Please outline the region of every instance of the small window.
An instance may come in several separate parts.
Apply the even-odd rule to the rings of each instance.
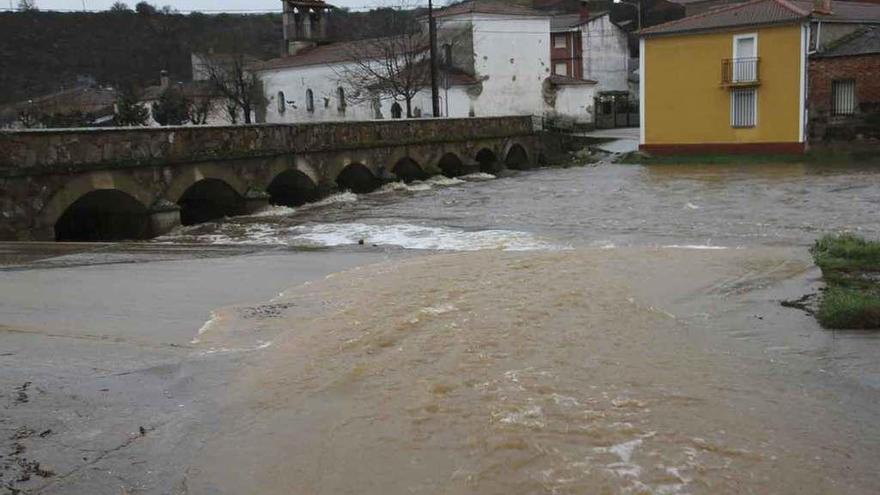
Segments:
[[[396,119],[400,119],[402,116],[402,108],[400,104],[396,102],[392,105],[391,110],[392,118]]]
[[[566,76],[568,75],[567,67],[567,63],[563,62],[556,62],[554,66],[554,74]]]
[[[308,112],[314,112],[314,99],[313,92],[311,89],[307,89],[306,94],[306,108]]]
[[[447,43],[443,45],[442,50],[443,48],[443,62],[446,67],[449,67],[453,65],[452,49],[452,45]]]
[[[853,115],[856,109],[855,86],[855,81],[851,79],[846,80],[837,80],[832,82],[832,113],[839,116],[848,115]]]
[[[554,34],[553,39],[553,48],[567,48],[567,38],[565,34]]]
[[[344,112],[346,108],[345,92],[343,87],[337,87],[337,97],[338,101],[337,104],[337,108],[339,112]]]
[[[757,90],[753,88],[747,89],[738,89],[731,92],[731,126],[737,128],[742,128],[755,127],[757,122]]]
[[[286,104],[285,97],[283,91],[278,91],[277,96],[277,109],[279,114],[284,114],[286,109]]]

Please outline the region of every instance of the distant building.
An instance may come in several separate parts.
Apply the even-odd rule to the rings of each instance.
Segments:
[[[802,152],[807,145],[810,110],[817,111],[829,100],[848,102],[842,109],[849,110],[855,105],[846,98],[857,96],[859,87],[875,87],[876,74],[845,70],[846,63],[821,62],[823,52],[844,37],[880,24],[880,5],[849,2],[782,0],[754,0],[749,2],[716,9],[642,30],[640,70],[642,148],[650,152]],[[808,86],[819,87],[829,87],[829,96],[816,90],[808,93]],[[820,65],[826,65],[831,72],[824,75],[812,71]],[[849,54],[848,49],[838,47],[848,56],[871,58],[870,54]],[[854,41],[854,46],[874,46],[871,40]]]
[[[116,91],[112,88],[90,84],[82,85],[0,107],[0,128],[57,127],[89,127],[108,126],[113,124]]]
[[[525,7],[497,1],[473,0],[435,11],[440,62],[440,115],[454,117],[510,115],[564,116],[580,123],[591,123],[595,83],[576,75],[554,74],[551,59],[551,16]],[[368,94],[353,86],[345,75],[353,63],[353,53],[377,41],[373,40],[327,44],[321,28],[326,4],[285,0],[285,8],[285,36],[288,56],[255,64],[250,68],[262,78],[268,103],[265,120],[269,122],[297,122],[323,120],[398,118],[403,116],[402,101],[396,101],[380,88],[372,88]],[[413,100],[414,116],[431,116],[430,88],[426,86]],[[425,39],[422,50],[429,49]]]

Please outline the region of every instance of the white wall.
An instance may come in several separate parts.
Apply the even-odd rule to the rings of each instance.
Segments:
[[[542,115],[544,108],[542,89],[543,82],[550,74],[549,17],[537,17],[515,16],[506,18],[502,16],[475,14],[469,19],[473,26],[474,62],[477,78],[484,78],[482,91],[474,102],[475,117],[518,114],[523,115]]]
[[[474,74],[481,84],[474,86],[455,86],[447,90],[440,88],[441,113],[450,117],[563,114],[580,122],[591,122],[594,86],[572,86],[559,88],[554,107],[549,108],[544,99],[543,83],[550,74],[549,17],[509,16],[480,14],[466,15],[437,19],[441,27],[469,26],[473,31]],[[341,84],[348,94],[351,90],[345,85],[343,66],[314,65],[261,71],[267,101],[266,122],[295,122],[349,120],[369,120],[376,117],[371,102],[348,103],[344,113],[338,110],[337,89]],[[413,107],[421,108],[421,116],[431,116],[430,88],[426,88],[413,99]],[[387,97],[379,102],[382,118],[390,120],[393,101]],[[626,38],[623,34],[623,66],[620,70],[622,89],[626,90]],[[314,92],[315,110],[309,113],[306,107],[306,91],[309,87]],[[283,91],[285,100],[294,102],[286,105],[283,113],[278,111],[278,91]],[[325,107],[325,98],[330,99]]]
[[[316,65],[269,70],[260,72],[267,101],[266,122],[271,123],[353,120],[366,120],[374,118],[369,101],[355,103],[348,101],[353,94],[351,88],[343,81],[344,66],[338,64],[334,66]],[[346,94],[344,111],[340,111],[337,90],[341,85]],[[311,88],[315,105],[313,111],[309,111],[307,105],[307,92]],[[278,91],[284,92],[284,112],[279,111]]]
[[[581,26],[584,60],[584,78],[598,81],[597,91],[628,91],[628,69],[629,53],[627,36],[624,31],[612,23],[609,15],[605,15]]]
[[[590,124],[594,122],[594,109],[595,85],[572,85],[570,86],[560,86],[556,89],[555,96],[555,100],[553,105],[546,105],[545,114],[548,117],[560,117],[564,120],[568,120],[580,124]]]

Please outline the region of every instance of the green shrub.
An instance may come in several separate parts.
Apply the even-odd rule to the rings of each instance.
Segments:
[[[880,297],[876,292],[832,286],[824,294],[820,303],[817,317],[822,327],[837,329],[880,329]]]

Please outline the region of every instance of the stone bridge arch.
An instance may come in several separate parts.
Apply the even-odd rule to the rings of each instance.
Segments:
[[[320,195],[319,183],[309,174],[301,168],[296,167],[283,170],[274,175],[265,189],[266,192],[269,196],[270,203],[278,205],[293,206],[298,206],[318,199]]]
[[[109,192],[114,191],[128,197],[143,208],[144,215],[148,211],[158,192],[137,183],[131,176],[121,172],[96,171],[83,175],[76,176],[66,181],[56,190],[52,193],[45,205],[36,218],[32,229],[40,238],[53,239],[57,238],[56,225],[65,213],[70,213],[69,209],[79,201],[96,192],[103,191]],[[92,203],[89,207],[100,209],[101,200]],[[102,199],[112,202],[114,198],[106,196]],[[97,237],[87,240],[102,240]],[[122,196],[115,195],[116,200]],[[121,217],[115,221],[122,221]]]
[[[522,143],[518,140],[509,140],[505,145],[502,153],[500,157],[506,167],[515,170],[520,170],[532,168],[534,164],[534,156],[537,150],[532,150],[532,153],[529,152],[530,147],[526,144]]]

